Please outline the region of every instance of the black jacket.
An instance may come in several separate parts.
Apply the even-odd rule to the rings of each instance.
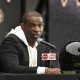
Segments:
[[[10,35],[6,38],[5,38],[0,46],[0,64],[2,65],[0,65],[3,69],[2,68],[3,72],[10,73],[36,73],[37,69],[37,67],[29,67],[29,56],[27,48],[27,46],[15,35],[12,34]],[[39,60],[37,62],[38,66],[44,66],[44,63],[41,59],[41,54],[45,52],[45,47],[43,45],[39,45],[37,48],[38,52],[37,60]]]

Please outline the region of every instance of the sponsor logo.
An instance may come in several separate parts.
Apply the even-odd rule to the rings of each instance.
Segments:
[[[41,57],[42,59],[43,60],[56,60],[56,53],[43,53]]]
[[[43,54],[42,57],[42,59],[47,59],[48,58],[48,54]]]

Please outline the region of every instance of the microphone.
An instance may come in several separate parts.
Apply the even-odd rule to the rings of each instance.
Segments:
[[[57,47],[45,41],[41,38],[38,38],[37,41],[39,43],[41,43],[49,47],[50,47],[50,48],[55,50],[56,48]]]
[[[45,67],[51,68],[51,62],[49,61],[53,61],[56,60],[56,53],[43,53],[41,57],[42,60],[45,61]]]

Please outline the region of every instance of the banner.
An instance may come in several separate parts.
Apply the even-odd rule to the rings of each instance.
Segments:
[[[62,47],[67,43],[71,41],[80,41],[80,0],[48,0],[50,1],[49,4],[49,21],[50,19],[49,24],[49,40],[52,44],[56,45],[57,49],[58,54],[59,53]]]
[[[0,0],[0,44],[6,34],[13,28],[17,26],[18,25],[19,25],[21,18],[21,0]]]

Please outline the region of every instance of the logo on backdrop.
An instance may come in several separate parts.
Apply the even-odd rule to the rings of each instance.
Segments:
[[[0,25],[3,21],[4,19],[4,13],[0,7]]]
[[[68,3],[70,0],[61,0],[62,7],[66,7]],[[75,3],[77,7],[80,7],[80,0],[75,0]]]
[[[8,3],[12,2],[10,1],[12,0],[7,0]]]

